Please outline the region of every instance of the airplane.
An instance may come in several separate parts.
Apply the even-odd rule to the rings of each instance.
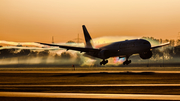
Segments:
[[[102,59],[102,62],[101,60],[100,65],[104,65],[108,63],[108,61],[107,59],[111,57],[115,57],[124,58],[125,56],[126,60],[123,63],[123,65],[127,65],[131,63],[131,60],[128,60],[131,55],[135,54],[139,54],[139,56],[143,59],[147,59],[151,58],[153,54],[152,53],[152,49],[158,48],[164,46],[169,45],[169,42],[155,46],[152,47],[149,41],[148,41],[144,39],[137,39],[121,41],[115,42],[105,46],[98,48],[93,48],[92,39],[85,25],[82,25],[84,35],[86,44],[85,47],[75,47],[71,46],[59,45],[45,43],[37,42],[38,43],[44,45],[52,46],[56,46],[60,48],[64,48],[68,50],[74,50],[76,51],[85,52],[85,56],[89,56]]]

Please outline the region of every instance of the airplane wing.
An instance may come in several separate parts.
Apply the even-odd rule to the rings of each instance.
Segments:
[[[151,49],[153,49],[165,46],[170,44],[170,42],[169,42],[155,46],[151,47]]]
[[[69,46],[59,45],[51,44],[45,43],[35,42],[43,45],[54,46],[56,46],[60,48],[64,48],[68,50],[71,49],[69,50],[74,50],[82,52],[88,52],[95,51],[99,51],[99,49],[90,48],[76,47]]]
[[[23,47],[9,46],[3,46],[5,47],[0,47],[0,50],[5,49],[23,49],[36,50],[58,50],[60,48],[57,47],[56,49],[55,47],[49,48],[45,48],[31,47]]]

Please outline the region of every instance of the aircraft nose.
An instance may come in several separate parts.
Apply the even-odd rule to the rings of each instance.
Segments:
[[[151,45],[149,41],[148,40],[146,45],[149,50],[151,47]]]
[[[142,42],[144,48],[149,49],[151,48],[151,45],[149,41],[145,40],[143,40],[143,44]]]

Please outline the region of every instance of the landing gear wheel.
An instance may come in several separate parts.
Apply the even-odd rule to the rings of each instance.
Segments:
[[[100,62],[100,65],[104,65],[108,63],[108,60],[102,60],[104,61]]]
[[[108,60],[106,60],[104,65],[108,63]]]
[[[131,60],[128,61],[127,59],[124,63],[123,61],[123,65],[127,65],[131,63]]]
[[[131,60],[129,60],[127,64],[127,65],[131,63]]]
[[[102,62],[100,62],[100,65],[102,65]]]

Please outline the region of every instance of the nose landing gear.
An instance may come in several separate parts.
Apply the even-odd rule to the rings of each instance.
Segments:
[[[100,64],[100,65],[104,65],[108,63],[108,60],[103,59],[102,63],[101,61]]]
[[[126,61],[123,62],[123,65],[129,65],[131,62],[131,60],[128,60],[129,56],[126,56]]]

